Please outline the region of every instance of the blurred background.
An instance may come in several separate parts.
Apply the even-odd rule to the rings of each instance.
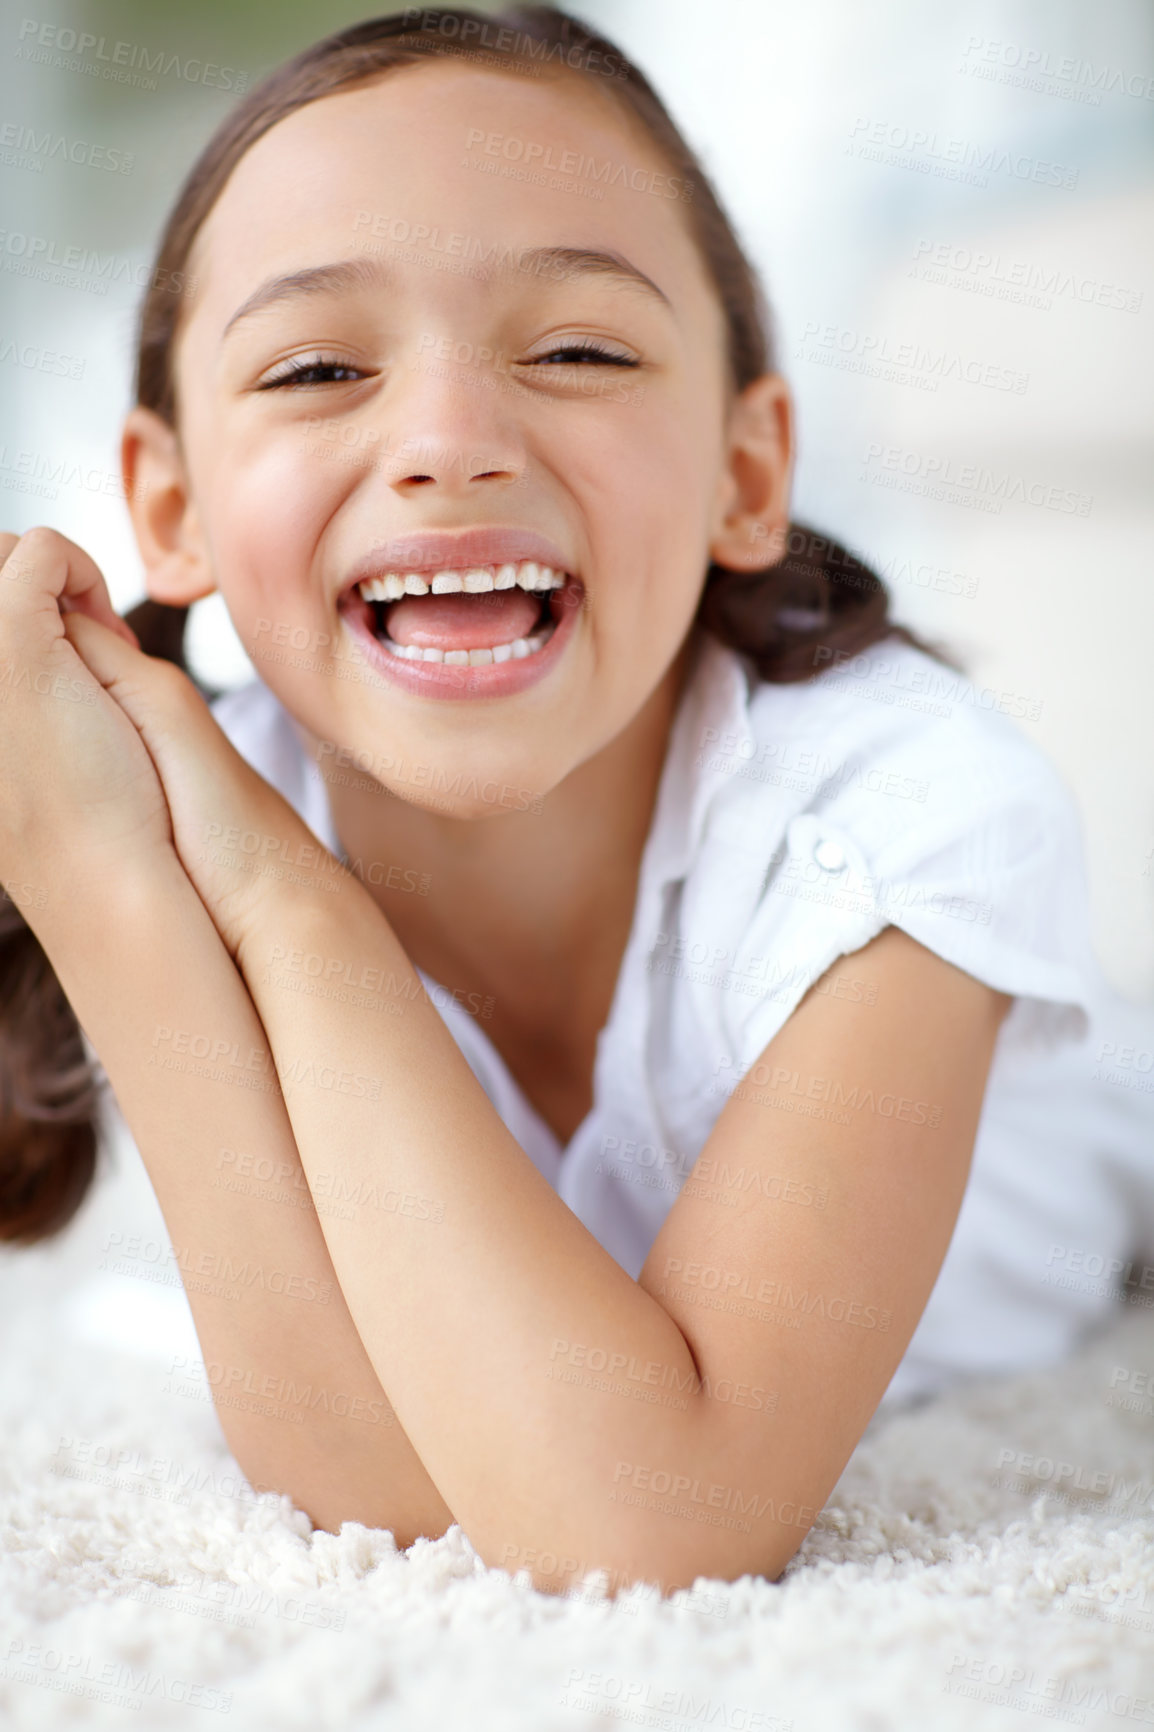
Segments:
[[[780,364],[797,394],[800,434],[795,515],[845,540],[887,578],[898,617],[950,648],[1057,763],[1082,808],[1098,951],[1109,978],[1129,999],[1154,1004],[1154,597],[1149,580],[1154,297],[1154,13],[1146,0],[967,3],[940,9],[915,0],[714,1],[707,12],[686,0],[586,0],[578,15],[609,34],[651,77],[704,161],[764,277],[777,314]],[[122,611],[144,593],[117,470],[120,421],[130,403],[134,320],[156,239],[181,179],[238,94],[289,54],[371,11],[348,0],[176,0],[162,8],[123,0],[57,0],[42,14],[7,8],[1,23],[0,479],[3,529],[50,523],[93,553]],[[217,685],[254,677],[217,598],[194,609],[192,659]]]

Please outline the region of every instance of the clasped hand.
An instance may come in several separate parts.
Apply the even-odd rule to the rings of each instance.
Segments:
[[[237,868],[230,858],[205,844],[234,825],[263,834],[271,848],[319,845],[293,808],[235,751],[191,679],[172,663],[144,655],[132,630],[115,614],[103,576],[85,550],[56,531],[39,526],[19,537],[0,533],[0,772],[6,794],[0,812],[0,883],[25,907],[30,926],[40,928],[34,908],[106,883],[111,874],[134,881],[177,856],[236,961],[272,882]],[[322,853],[323,863],[354,891],[361,889],[331,855]],[[15,885],[44,892],[38,896],[16,896]]]

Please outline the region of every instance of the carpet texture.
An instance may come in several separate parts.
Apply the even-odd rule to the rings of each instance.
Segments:
[[[1101,1729],[1154,1724],[1154,1309],[1122,1308],[1107,1330],[1063,1367],[969,1388],[875,1418],[783,1581],[701,1582],[664,1600],[641,1588],[607,1600],[595,1582],[571,1600],[539,1594],[522,1578],[483,1567],[459,1528],[399,1553],[389,1533],[347,1524],[339,1536],[316,1532],[286,1498],[252,1495],[231,1459],[215,1416],[178,1274],[164,1262],[165,1227],[133,1141],[115,1116],[99,1179],[70,1229],[42,1246],[0,1257],[0,1728],[232,1728],[247,1732],[424,1732],[559,1732],[616,1723],[682,1732],[827,1732],[1027,1728],[1046,1720]]]
[[[688,1729],[959,1727],[1019,1728],[1045,1718],[1092,1728],[1154,1723],[1154,1399],[1130,1391],[1154,1385],[1154,1315],[1129,1312],[1065,1367],[961,1392],[875,1420],[783,1582],[701,1583],[662,1602],[638,1589],[608,1603],[591,1586],[580,1599],[556,1599],[479,1563],[460,1529],[399,1554],[389,1534],[349,1523],[338,1537],[315,1532],[285,1498],[249,1495],[224,1446],[204,1385],[184,1369],[175,1380],[157,1363],[22,1328],[9,1334],[3,1365],[3,1429],[0,1723],[6,1726],[324,1728],[523,1728],[541,1732],[609,1723]]]

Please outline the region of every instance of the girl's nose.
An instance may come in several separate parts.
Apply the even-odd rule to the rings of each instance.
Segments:
[[[509,487],[522,479],[527,465],[523,436],[497,401],[491,377],[478,370],[475,378],[464,377],[438,378],[424,367],[418,368],[402,401],[393,400],[393,423],[384,472],[391,487],[403,491],[433,487],[446,492],[475,492],[479,483]]]
[[[391,465],[390,484],[401,492],[431,485],[445,491],[466,491],[472,489],[472,484],[484,482],[513,485],[521,478],[524,466],[495,447],[471,450],[447,441],[426,438],[402,442]]]

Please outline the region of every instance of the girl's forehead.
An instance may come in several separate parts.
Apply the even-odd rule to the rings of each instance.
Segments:
[[[195,240],[189,271],[210,297],[217,287],[233,292],[275,251],[280,257],[319,241],[363,243],[393,218],[415,230],[469,224],[502,230],[508,240],[549,227],[573,229],[592,220],[641,239],[651,229],[656,245],[669,244],[682,225],[675,211],[675,178],[643,128],[594,79],[554,73],[532,76],[476,69],[445,59],[394,69],[369,83],[310,102],[272,127],[241,158]]]

